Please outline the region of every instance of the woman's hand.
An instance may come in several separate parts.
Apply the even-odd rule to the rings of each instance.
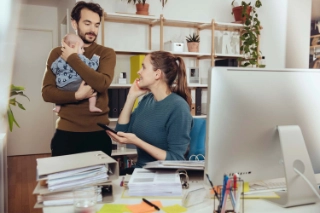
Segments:
[[[77,41],[74,47],[73,48],[68,46],[64,41],[61,42],[62,46],[61,51],[62,51],[61,58],[65,60],[66,62],[68,58],[71,54],[75,53],[78,53],[79,45],[79,44]]]
[[[96,96],[97,94],[92,88],[92,87],[88,85],[87,86],[83,80],[75,94],[76,101],[77,100],[79,100],[88,99],[88,98]]]
[[[131,133],[118,132],[117,134],[114,133],[108,130],[107,129],[106,133],[110,136],[113,141],[123,144],[132,144],[137,145],[139,141],[139,139],[135,134]]]
[[[143,89],[139,87],[139,79],[137,79],[133,82],[132,86],[131,86],[129,91],[128,96],[133,97],[135,99],[140,96],[150,91],[147,89]]]

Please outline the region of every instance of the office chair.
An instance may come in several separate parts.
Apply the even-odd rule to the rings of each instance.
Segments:
[[[193,126],[190,133],[190,139],[191,137],[189,151],[187,155],[187,160],[204,160],[205,154],[205,149],[206,129],[206,119],[204,118],[193,118]]]

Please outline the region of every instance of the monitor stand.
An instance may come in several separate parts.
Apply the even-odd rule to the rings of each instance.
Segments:
[[[273,199],[268,201],[277,203],[284,207],[289,207],[310,204],[316,203],[317,197],[306,182],[300,175],[295,172],[293,168],[295,168],[301,172],[310,182],[313,186],[317,189],[316,179],[314,173],[304,140],[300,127],[296,125],[290,126],[278,126],[278,129],[280,140],[283,155],[287,192],[277,192],[281,199]]]

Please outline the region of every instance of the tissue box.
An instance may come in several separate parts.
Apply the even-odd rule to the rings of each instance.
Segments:
[[[168,41],[164,43],[164,50],[168,51],[179,52],[183,52],[184,50],[184,45],[183,43]]]

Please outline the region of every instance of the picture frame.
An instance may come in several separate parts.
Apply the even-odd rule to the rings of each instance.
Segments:
[[[200,80],[199,69],[198,67],[189,67],[186,69],[187,79],[187,84],[200,84]]]

